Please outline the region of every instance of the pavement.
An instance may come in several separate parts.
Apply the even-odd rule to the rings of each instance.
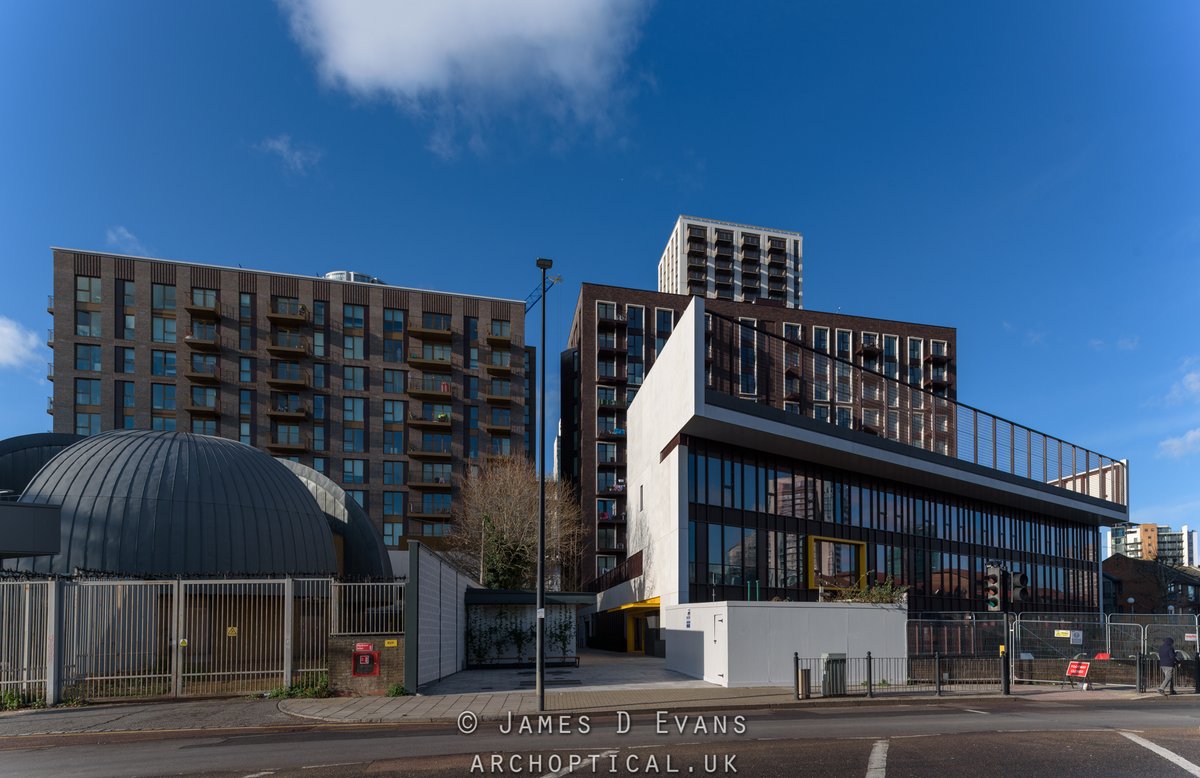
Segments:
[[[422,694],[403,697],[343,697],[281,700],[250,698],[105,704],[0,713],[0,748],[6,738],[61,734],[155,732],[263,728],[294,729],[323,724],[382,725],[410,722],[453,722],[468,711],[473,719],[485,721],[538,712],[532,670],[480,670],[460,672],[422,689]],[[881,690],[870,700],[861,692],[851,696],[796,700],[790,687],[723,687],[668,671],[662,659],[588,652],[578,667],[547,670],[546,710],[555,713],[609,713],[617,711],[691,710],[826,709],[868,705],[917,705],[999,698],[994,686],[959,687],[938,697],[930,691]],[[1066,704],[1108,703],[1159,698],[1154,692],[1138,694],[1126,687],[1088,690],[1046,685],[1014,685],[1012,698],[1052,706]],[[1180,703],[1200,702],[1200,696],[1187,693],[1173,699]]]

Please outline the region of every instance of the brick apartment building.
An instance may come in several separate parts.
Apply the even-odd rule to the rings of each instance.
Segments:
[[[705,301],[711,327],[718,317],[744,323],[820,354],[802,367],[799,352],[778,354],[774,365],[763,359],[749,369],[742,363],[735,394],[774,403],[783,409],[853,429],[872,431],[888,425],[888,437],[949,454],[954,444],[953,420],[931,414],[901,413],[902,407],[926,395],[955,400],[956,331],[952,328],[804,310],[762,301],[751,303],[717,298]],[[566,349],[561,355],[561,398],[560,473],[578,486],[588,547],[584,559],[594,558],[596,568],[583,570],[583,580],[602,574],[624,561],[626,548],[626,410],[692,296],[584,283],[581,289]],[[851,379],[853,365],[925,390],[903,398],[874,394],[874,385]],[[891,430],[902,419],[923,418],[923,429]],[[710,369],[709,384],[721,377]]]
[[[446,535],[461,475],[487,455],[531,455],[536,438],[534,408],[535,351],[525,345],[524,304],[518,301],[401,288],[356,273],[335,272],[323,278],[55,248],[53,252],[54,295],[50,298],[53,394],[48,406],[56,432],[90,434],[112,429],[175,429],[234,439],[311,467],[333,478],[364,506],[390,548],[405,548],[407,538]]]

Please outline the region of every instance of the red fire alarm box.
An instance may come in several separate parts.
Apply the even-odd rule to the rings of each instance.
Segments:
[[[353,654],[353,659],[352,676],[377,676],[379,673],[379,651],[355,651]]]

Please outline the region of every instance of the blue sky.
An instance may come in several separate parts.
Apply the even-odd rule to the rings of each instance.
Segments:
[[[581,281],[654,288],[658,254],[679,212],[804,232],[806,307],[947,325],[958,328],[960,400],[1131,463],[1133,518],[1177,525],[1200,520],[1200,347],[1194,341],[1200,300],[1200,6],[1194,3],[874,2],[594,2],[441,0],[427,5],[293,0],[286,2],[0,3],[0,259],[7,271],[0,318],[0,436],[47,429],[44,337],[52,244],[305,273],[350,267],[398,284],[522,298],[537,285],[534,257],[552,256],[564,280],[550,295],[550,354],[561,350]]]

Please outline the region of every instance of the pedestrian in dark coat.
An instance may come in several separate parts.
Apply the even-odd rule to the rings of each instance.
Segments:
[[[1176,660],[1173,637],[1165,637],[1159,649],[1159,657],[1160,667],[1163,673],[1163,680],[1156,690],[1162,695],[1175,694],[1173,680]]]

